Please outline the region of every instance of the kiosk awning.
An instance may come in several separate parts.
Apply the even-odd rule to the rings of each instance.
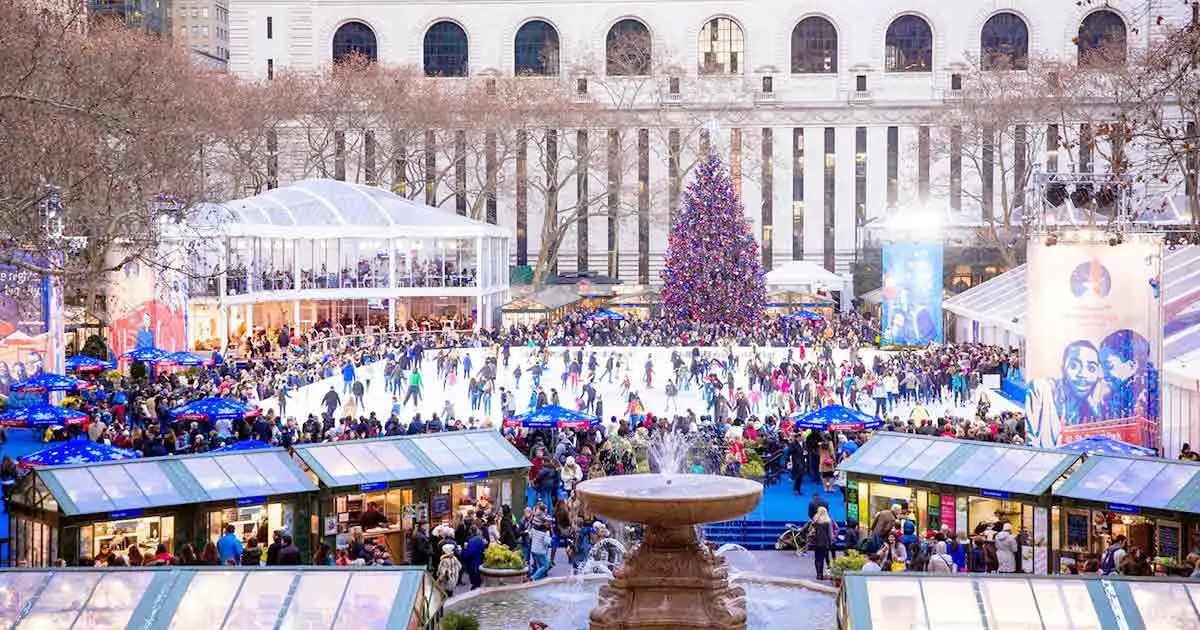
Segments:
[[[529,460],[502,438],[496,430],[465,431],[297,446],[294,452],[318,477],[327,488],[462,475],[530,467]]]
[[[99,464],[46,467],[32,473],[39,476],[66,515],[95,514],[178,505],[232,500],[302,492],[316,491],[315,484],[288,455],[286,449],[265,450],[128,460]]]
[[[1100,455],[1093,455],[1054,492],[1054,496],[1112,504],[1124,509],[1131,507],[1200,514],[1200,465],[1181,461]]]
[[[886,432],[876,434],[838,467],[844,471],[903,480],[1034,495],[1041,495],[1080,458],[1076,454],[993,443]]]
[[[374,628],[404,630],[417,626],[422,600],[439,597],[422,568],[353,568],[349,567],[231,570],[220,567],[191,567],[187,568],[126,570],[11,570],[0,573],[0,593],[17,606],[0,606],[0,625],[10,628],[54,628],[86,625],[94,628],[164,630],[171,628],[197,628],[226,629],[268,627],[328,629],[341,628]]]
[[[1015,628],[1067,628],[1099,630],[1200,628],[1200,589],[1192,582],[1154,578],[1085,577],[1060,575],[1048,576],[960,574],[949,578],[921,577],[911,573],[854,573],[845,575],[842,597],[843,626],[863,630],[883,630],[892,628],[977,630]]]

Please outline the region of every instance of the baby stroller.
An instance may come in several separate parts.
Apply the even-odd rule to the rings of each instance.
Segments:
[[[794,551],[797,557],[802,557],[808,552],[808,540],[809,528],[808,524],[801,526],[789,523],[777,539],[775,546],[776,550],[790,550]]]

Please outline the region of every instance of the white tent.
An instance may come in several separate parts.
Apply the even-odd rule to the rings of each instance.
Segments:
[[[845,288],[845,280],[836,274],[813,262],[800,260],[795,260],[784,264],[766,274],[767,285],[772,289],[798,289],[810,293],[815,293],[820,290],[841,291]]]

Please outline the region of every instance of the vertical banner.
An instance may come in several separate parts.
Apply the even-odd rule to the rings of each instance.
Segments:
[[[177,266],[182,263],[180,257],[164,255],[157,265],[137,260],[127,263],[111,275],[108,296],[108,311],[112,322],[109,331],[110,343],[115,356],[119,358],[127,351],[145,347],[155,347],[168,351],[188,350],[186,321],[187,293],[186,279]]]
[[[61,300],[56,298],[49,278],[36,271],[17,265],[0,265],[0,395],[8,396],[11,385],[54,366],[52,366],[55,349],[62,341],[55,336],[62,334],[62,328],[54,329],[51,325],[51,314],[56,307],[61,312]],[[47,259],[30,257],[29,264],[35,268],[46,268]]]
[[[1161,300],[1161,244],[1152,237],[1127,236],[1125,242],[1111,247],[1107,242],[1048,245],[1031,241],[1028,256],[1028,306],[1026,329],[1025,377],[1030,384],[1026,402],[1029,433],[1033,445],[1051,447],[1094,435],[1105,435],[1145,447],[1158,447],[1159,391],[1162,337]]]
[[[881,345],[886,346],[922,346],[943,341],[943,247],[939,244],[899,243],[884,246],[882,257],[882,322]]]

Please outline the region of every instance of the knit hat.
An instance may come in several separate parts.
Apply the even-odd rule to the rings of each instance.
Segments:
[[[454,552],[456,548],[454,544],[448,544],[444,544],[441,548],[444,554],[450,554]]]

